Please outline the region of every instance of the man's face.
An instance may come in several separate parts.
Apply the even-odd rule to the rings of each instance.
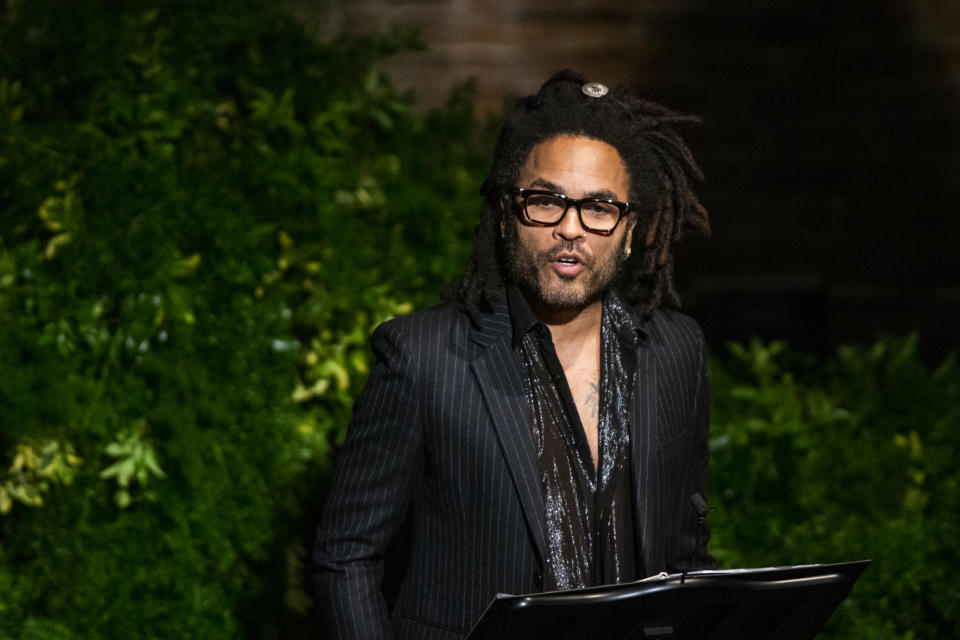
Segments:
[[[582,227],[575,207],[569,208],[557,226],[543,226],[527,220],[517,206],[518,215],[509,216],[503,221],[510,278],[535,302],[551,310],[571,310],[584,308],[599,300],[610,285],[625,257],[625,250],[631,239],[635,216],[630,213],[608,236],[587,231]],[[537,144],[531,151],[520,171],[518,188],[547,190],[574,198],[595,197],[628,202],[629,175],[617,150],[607,143],[583,136],[562,135]]]

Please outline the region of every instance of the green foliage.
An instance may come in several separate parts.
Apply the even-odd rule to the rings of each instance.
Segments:
[[[382,320],[433,300],[437,289],[462,265],[469,244],[483,157],[468,90],[454,96],[446,110],[418,115],[375,66],[379,57],[413,43],[403,30],[354,42],[318,43],[264,1],[167,3],[99,1],[84,3],[11,3],[0,30],[0,443],[0,638],[274,637],[308,624],[303,556],[331,446],[341,435],[369,367],[368,334]],[[450,145],[437,132],[457,137]]]
[[[833,360],[820,366],[788,353],[782,343],[732,345],[728,362],[714,361],[711,371],[714,402],[711,449],[711,494],[716,511],[712,518],[712,550],[725,567],[873,559],[870,567],[828,627],[826,637],[894,639],[955,637],[960,631],[960,592],[952,584],[951,568],[960,566],[960,555],[954,542],[960,538],[960,455],[956,435],[960,426],[960,368],[952,355],[932,372],[917,356],[915,338],[883,340],[870,348],[842,347]]]
[[[13,459],[6,474],[5,482],[0,487],[0,515],[9,513],[15,500],[27,506],[38,507],[43,505],[43,495],[49,491],[54,484],[69,485],[73,480],[77,467],[81,461],[75,454],[72,446],[55,440],[48,440],[37,444],[26,439],[15,447]]]

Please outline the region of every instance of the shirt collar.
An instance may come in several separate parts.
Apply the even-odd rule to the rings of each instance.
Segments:
[[[512,342],[514,349],[518,346],[523,336],[535,326],[541,324],[526,298],[516,286],[508,283],[507,288],[507,301],[512,329]]]
[[[632,306],[622,300],[616,291],[612,290],[605,294],[603,312],[605,317],[609,317],[614,331],[625,347],[635,348],[639,346],[640,342],[647,337],[648,333],[645,322]]]

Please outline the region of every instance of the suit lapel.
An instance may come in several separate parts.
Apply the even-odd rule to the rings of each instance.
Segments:
[[[511,329],[508,314],[504,305],[492,316],[485,317],[482,329],[470,336],[482,349],[470,364],[491,418],[537,552],[542,561],[545,557],[544,506],[538,475],[538,464],[530,427],[530,410],[525,398],[519,354],[511,346]]]

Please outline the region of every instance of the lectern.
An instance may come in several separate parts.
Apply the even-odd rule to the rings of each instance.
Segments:
[[[869,561],[747,569],[699,571],[682,574],[664,574],[636,582],[579,590],[523,595],[497,595],[468,636],[468,640],[802,640],[811,639],[820,631],[833,611],[848,594]]]

